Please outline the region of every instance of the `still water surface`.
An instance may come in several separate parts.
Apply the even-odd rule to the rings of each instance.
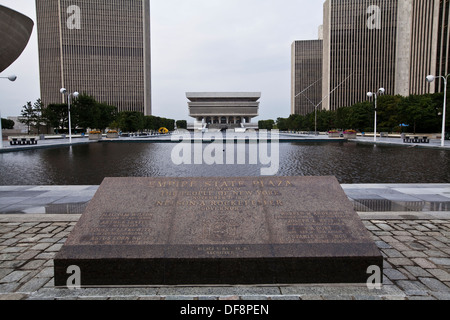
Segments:
[[[234,176],[261,176],[261,169],[268,166],[260,165],[175,165],[170,158],[175,144],[165,143],[95,143],[83,145],[0,154],[0,185],[99,185],[105,177],[211,177]],[[441,150],[367,145],[352,143],[281,143],[278,176],[336,176],[341,183],[450,183],[450,151]]]

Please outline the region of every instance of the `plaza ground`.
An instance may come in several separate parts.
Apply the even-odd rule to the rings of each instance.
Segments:
[[[341,185],[384,256],[384,279],[382,289],[370,291],[365,285],[288,285],[175,287],[87,288],[73,291],[66,288],[55,288],[53,277],[53,258],[60,249],[99,186],[0,186],[0,299],[4,300],[105,299],[161,300],[450,300],[450,184],[369,184],[365,185]],[[58,147],[69,144],[66,140],[44,140],[36,146],[10,146],[5,144],[5,149],[20,148]],[[316,139],[312,136],[287,134],[285,139]],[[403,144],[399,139],[380,138],[378,143]],[[432,140],[429,145],[411,146],[440,148],[440,140]],[[74,139],[74,143],[92,143],[85,139]],[[363,143],[370,143],[371,138],[358,138]],[[163,136],[148,139],[164,139]],[[450,148],[449,141],[445,147]]]
[[[83,209],[95,193],[98,186],[0,186],[0,299],[52,299],[110,299],[191,300],[325,300],[408,300],[419,299],[450,300],[450,193],[450,185],[444,184],[410,185],[343,185],[345,192],[356,207],[365,210],[358,213],[384,256],[384,279],[382,289],[370,291],[366,286],[344,285],[222,286],[180,287],[86,288],[73,291],[66,288],[55,288],[53,276],[53,259],[76,224]]]

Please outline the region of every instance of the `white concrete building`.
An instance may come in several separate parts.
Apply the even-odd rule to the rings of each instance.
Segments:
[[[258,117],[261,93],[257,92],[196,92],[198,93],[188,92],[186,96],[188,100],[189,112],[189,116],[196,119],[196,123],[201,123],[209,127],[224,128],[232,128],[239,127],[251,124],[253,118]]]

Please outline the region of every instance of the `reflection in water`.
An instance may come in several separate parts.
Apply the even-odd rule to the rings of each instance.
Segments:
[[[143,143],[96,143],[69,147],[37,150],[0,154],[0,185],[99,185],[105,177],[203,177],[226,176],[259,176],[262,168],[268,166],[256,165],[176,165],[172,163],[171,154],[175,144]],[[277,176],[336,176],[341,183],[450,183],[450,152],[441,150],[364,145],[352,143],[280,143],[280,168]]]

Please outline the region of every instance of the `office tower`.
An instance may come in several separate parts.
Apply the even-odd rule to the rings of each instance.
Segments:
[[[436,55],[436,75],[446,75],[450,74],[450,67],[449,63],[450,53],[450,35],[448,26],[450,21],[450,0],[442,0],[436,2],[439,2],[439,17],[437,30]],[[437,79],[440,80],[436,82],[435,92],[444,92],[444,83],[442,79]]]
[[[94,96],[97,101],[116,106],[119,111],[138,111],[151,116],[150,14],[150,4],[148,0],[36,0],[40,70],[41,98],[44,105],[63,102],[64,97],[58,92],[63,86],[70,92],[76,91]]]
[[[413,94],[420,94],[440,92],[444,89],[443,82],[440,78],[431,86],[423,80],[428,75],[446,75],[450,73],[448,64],[450,47],[449,42],[448,24],[449,20],[449,0],[399,0],[399,10],[398,17],[399,25],[397,58],[399,71],[396,75],[396,93],[404,95]]]
[[[368,91],[377,91],[380,87],[384,87],[387,93],[393,94],[395,85],[397,31],[397,6],[398,0],[384,0],[376,2],[381,10],[380,16],[372,16],[368,13],[370,7],[375,3],[371,0],[355,0],[345,1],[327,0],[324,5],[324,44],[323,67],[324,72],[323,81],[323,90],[322,94],[325,98],[322,109],[335,110],[341,107],[350,106],[358,102],[367,100],[366,95]],[[378,13],[371,11],[373,15]]]
[[[320,111],[321,107],[320,103],[322,99],[322,70],[323,40],[307,40],[305,41],[295,41],[292,45],[292,57],[291,104],[291,114],[296,114],[305,115],[314,111],[317,106]]]
[[[449,12],[449,0],[381,0],[377,1],[365,0],[328,0],[324,3],[323,48],[323,74],[322,95],[326,97],[321,108],[334,110],[366,100],[366,93],[384,87],[387,94],[394,95],[398,94],[403,95],[431,93],[442,91],[444,85],[439,81],[430,86],[424,79],[428,74],[439,75],[448,74],[449,40],[448,28]]]

